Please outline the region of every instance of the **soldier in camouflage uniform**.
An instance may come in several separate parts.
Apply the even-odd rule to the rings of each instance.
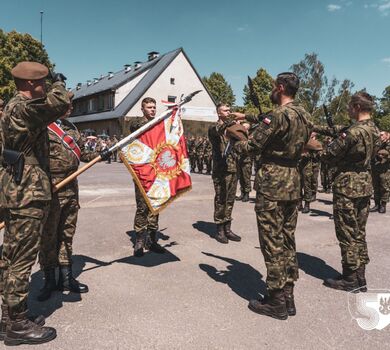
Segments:
[[[390,148],[389,133],[382,130],[380,134],[381,138],[381,145],[372,163],[372,173],[374,193],[374,199],[375,203],[374,207],[370,209],[371,213],[377,211],[382,214],[386,213],[386,205],[389,200],[390,190]]]
[[[158,223],[159,215],[153,215],[136,183],[134,183],[135,187],[135,195],[137,208],[134,220],[134,228],[136,235],[136,241],[134,247],[134,256],[141,257],[144,255],[144,248],[160,254],[165,253],[165,249],[160,245],[158,243]],[[145,97],[142,102],[142,107],[143,117],[134,122],[130,126],[130,133],[134,132],[155,117],[156,111],[156,100],[150,97]]]
[[[379,131],[370,117],[374,107],[373,97],[364,92],[360,92],[353,95],[349,104],[349,116],[356,121],[328,146],[322,157],[323,161],[336,166],[336,174],[333,186],[333,211],[336,234],[341,250],[343,273],[338,278],[325,280],[324,285],[336,289],[350,291],[360,288],[366,292],[365,266],[369,263],[365,229],[369,211],[370,197],[373,191],[370,170],[370,163],[380,145]]]
[[[1,98],[0,100],[0,120],[1,120],[3,112],[4,101]],[[1,168],[2,160],[2,147],[1,132],[0,134],[0,166]],[[0,222],[3,222],[4,220],[4,210],[0,205]],[[1,271],[0,271],[1,274],[3,272]]]
[[[195,138],[194,136],[190,136],[187,141],[188,155],[189,153],[190,164],[191,172],[195,172],[196,168],[196,159],[195,142]]]
[[[51,188],[49,168],[47,126],[68,110],[70,103],[64,82],[66,78],[61,74],[54,74],[52,87],[46,93],[45,78],[48,74],[48,69],[39,63],[31,62],[20,62],[12,71],[18,92],[9,102],[5,108],[0,122],[3,151],[3,167],[0,171],[0,178],[2,190],[0,196],[0,205],[5,207],[5,227],[3,249],[3,260],[6,266],[4,272],[4,286],[2,301],[9,318],[4,341],[6,345],[31,344],[36,344],[50,341],[56,337],[56,329],[49,327],[42,327],[28,320],[27,315],[27,302],[31,269],[35,262],[39,247],[42,230],[48,214],[48,206],[51,199]]]
[[[45,277],[44,286],[37,298],[40,302],[49,299],[53,290],[64,290],[76,293],[88,293],[88,287],[74,279],[72,272],[72,251],[73,239],[76,229],[79,206],[78,180],[76,179],[52,194],[49,215],[43,230],[39,256],[40,265]],[[49,153],[51,178],[52,184],[57,184],[73,173],[77,171],[80,161],[88,162],[98,156],[98,152],[91,152],[86,149],[80,134],[75,125],[66,119],[72,113],[72,106],[65,115],[49,126],[49,141],[50,149]],[[55,270],[59,266],[59,280],[56,284]],[[69,93],[69,98],[73,99],[73,93]]]
[[[330,193],[331,191],[333,181],[334,169],[335,168],[330,167],[326,162],[322,161],[320,156],[320,175],[321,179],[322,191],[318,191],[321,192]],[[331,138],[326,136],[325,141],[325,146],[326,146],[331,142]]]
[[[294,283],[298,278],[298,264],[296,255],[295,232],[298,214],[297,205],[300,198],[300,179],[297,167],[304,145],[308,142],[311,131],[310,116],[301,105],[293,100],[299,86],[299,79],[295,74],[287,72],[279,74],[276,79],[271,95],[272,102],[278,105],[274,111],[260,117],[245,116],[240,113],[234,113],[237,119],[245,119],[251,122],[259,123],[247,142],[237,142],[235,147],[240,152],[248,154],[260,154],[262,162],[261,168],[256,176],[262,178],[258,183],[255,208],[261,249],[267,269],[267,283],[268,296],[260,300],[250,300],[249,307],[252,311],[279,319],[283,319],[296,314],[293,291]]]
[[[210,141],[206,138],[204,138],[204,162],[206,166],[206,174],[210,175],[212,170],[212,147]]]
[[[203,173],[204,165],[204,142],[203,137],[198,137],[195,143],[196,162],[197,163],[198,173]]]
[[[226,244],[231,240],[240,242],[241,238],[231,230],[232,214],[235,198],[237,186],[237,177],[236,156],[234,151],[227,154],[225,152],[229,140],[223,135],[228,125],[228,118],[230,114],[230,106],[221,102],[217,107],[218,121],[208,129],[208,137],[212,147],[213,162],[212,177],[215,191],[214,206],[214,221],[217,226],[217,233],[215,237],[218,242]]]
[[[249,194],[251,190],[251,186],[252,164],[252,157],[244,154],[240,154],[237,158],[237,165],[238,177],[240,185],[241,195],[235,199],[240,200],[243,202],[249,202]]]

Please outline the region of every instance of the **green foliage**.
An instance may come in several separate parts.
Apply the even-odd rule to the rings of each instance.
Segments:
[[[390,132],[390,114],[389,114],[380,118],[379,122],[379,126],[380,130],[385,131],[386,131]]]
[[[223,102],[233,106],[235,102],[235,97],[232,89],[225,79],[223,75],[219,73],[214,72],[208,77],[203,77],[203,82],[217,104]]]
[[[260,68],[257,72],[255,77],[252,78],[253,87],[256,94],[259,100],[263,113],[270,111],[273,107],[272,103],[270,99],[270,94],[272,90],[273,86],[273,79],[264,68]],[[245,110],[247,114],[253,114],[257,115],[259,112],[257,108],[253,104],[250,98],[250,93],[248,85],[245,85],[243,92],[244,92],[244,104]]]
[[[3,100],[7,101],[11,98],[15,91],[15,87],[11,73],[11,69],[19,62],[24,61],[33,61],[41,63],[52,69],[53,66],[49,59],[46,51],[41,43],[33,38],[30,34],[24,34],[13,31],[7,33],[0,29],[0,95]]]
[[[380,97],[380,110],[381,114],[385,115],[389,115],[390,113],[390,85],[388,86],[387,86],[383,92],[383,95],[381,99]]]

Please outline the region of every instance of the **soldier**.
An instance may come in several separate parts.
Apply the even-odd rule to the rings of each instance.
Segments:
[[[4,101],[0,98],[0,121],[3,113],[3,111]],[[0,166],[1,168],[2,160],[2,149],[1,132],[0,134]],[[0,205],[0,222],[3,222],[4,220],[4,210]],[[0,272],[1,274],[1,270]]]
[[[256,176],[262,178],[258,183],[255,208],[261,249],[267,269],[267,277],[266,281],[268,293],[266,297],[260,300],[251,300],[248,306],[254,312],[280,319],[287,319],[288,315],[292,316],[296,314],[293,291],[294,283],[298,278],[298,265],[296,256],[295,233],[298,213],[297,206],[300,196],[300,180],[297,165],[302,153],[304,145],[308,142],[310,134],[310,116],[301,105],[293,101],[299,86],[299,78],[293,73],[285,72],[277,76],[271,95],[272,102],[278,105],[274,111],[260,117],[246,116],[240,113],[234,113],[237,118],[259,123],[247,142],[237,142],[235,147],[239,152],[261,155],[261,167]],[[228,128],[227,135],[231,134]]]
[[[382,214],[386,213],[386,205],[389,200],[390,190],[390,150],[389,133],[382,131],[380,133],[381,145],[372,163],[372,171],[374,194],[374,199],[375,203],[374,207],[370,209],[370,212],[374,212],[377,211]]]
[[[118,160],[118,149],[116,149],[112,154],[112,158],[113,162],[117,162]],[[113,135],[113,137],[111,139],[111,146],[112,146],[118,143],[119,141],[117,137],[117,135]]]
[[[212,147],[210,141],[206,138],[204,138],[204,162],[206,166],[206,174],[209,175],[211,174],[212,168]]]
[[[195,145],[196,160],[197,162],[198,173],[203,173],[204,163],[204,148],[203,137],[198,137],[196,142]]]
[[[158,223],[159,215],[153,215],[150,210],[141,192],[136,184],[134,182],[135,188],[135,195],[137,208],[134,220],[134,228],[136,235],[136,241],[134,247],[134,257],[142,257],[145,249],[161,254],[165,253],[165,249],[160,245],[158,243]],[[147,97],[142,100],[142,107],[143,117],[130,125],[130,132],[132,133],[144,125],[156,116],[156,100],[150,97]]]
[[[249,194],[251,190],[251,186],[252,164],[252,156],[244,154],[237,155],[237,170],[238,178],[240,185],[241,195],[236,198],[236,200],[240,200],[243,202],[249,202]],[[241,124],[248,130],[250,125],[246,123]]]
[[[39,247],[42,230],[48,214],[48,205],[51,199],[51,189],[49,169],[47,125],[54,121],[68,110],[70,101],[64,83],[65,77],[61,74],[54,74],[52,87],[46,92],[45,79],[48,74],[48,69],[39,63],[31,62],[21,62],[14,67],[11,72],[14,78],[17,92],[7,105],[0,120],[3,151],[3,167],[0,171],[0,179],[2,186],[2,191],[0,195],[0,205],[5,207],[5,226],[3,250],[3,260],[6,266],[4,272],[3,311],[2,322],[9,317],[4,343],[10,345],[43,343],[56,338],[56,329],[49,327],[42,327],[30,321],[27,317],[27,302],[31,269],[35,262]],[[9,315],[4,316],[5,310]]]
[[[78,181],[75,179],[52,195],[50,206],[49,215],[43,230],[40,249],[39,258],[41,269],[44,273],[45,281],[44,286],[37,298],[40,302],[50,298],[52,291],[57,290],[68,291],[76,293],[88,293],[88,287],[84,284],[80,283],[73,277],[72,266],[73,239],[76,229],[79,206],[79,200]],[[88,162],[98,156],[98,152],[91,152],[86,149],[80,134],[75,125],[66,119],[72,113],[72,105],[69,109],[60,119],[48,126],[50,148],[49,152],[51,180],[53,184],[57,184],[76,171],[81,161]],[[59,279],[57,285],[55,269],[59,266]],[[107,151],[101,156],[105,160],[109,155]],[[69,93],[70,101],[73,97],[73,93]]]
[[[234,152],[226,152],[228,140],[224,135],[225,130],[228,125],[228,120],[230,113],[230,106],[224,103],[220,103],[217,107],[218,121],[208,129],[208,137],[212,146],[213,163],[212,176],[215,190],[214,207],[214,221],[217,226],[217,233],[215,237],[218,242],[226,244],[230,241],[240,241],[242,238],[231,231],[232,214],[235,198],[237,186],[237,176],[236,157]]]
[[[321,179],[322,191],[318,191],[320,192],[331,193],[333,174],[333,168],[329,166],[326,162],[322,161],[320,156],[320,173]],[[326,137],[325,140],[325,147],[330,143],[332,139],[330,137]]]
[[[195,142],[195,138],[194,136],[190,136],[187,143],[188,151],[189,155],[191,172],[195,172],[196,168],[196,159]]]
[[[361,291],[366,291],[365,267],[369,261],[366,239],[365,229],[369,211],[369,204],[372,191],[372,178],[369,170],[371,161],[379,146],[379,131],[371,119],[371,114],[374,108],[373,98],[365,92],[358,92],[351,97],[348,111],[350,118],[356,121],[328,146],[325,152],[322,156],[322,160],[329,164],[337,166],[333,189],[333,211],[336,234],[341,250],[343,273],[337,279],[328,279],[324,281],[325,286],[336,289],[350,291],[360,288]]]

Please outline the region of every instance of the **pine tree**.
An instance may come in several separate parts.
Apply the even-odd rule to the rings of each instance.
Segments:
[[[229,104],[231,106],[233,106],[235,102],[235,97],[232,89],[222,74],[216,72],[212,72],[209,77],[204,77],[203,82],[217,104],[221,102]]]

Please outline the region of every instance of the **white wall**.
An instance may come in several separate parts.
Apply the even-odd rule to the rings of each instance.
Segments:
[[[134,117],[142,115],[141,108],[141,102],[144,97],[152,97],[156,99],[157,103],[157,116],[167,109],[161,104],[161,100],[168,100],[168,95],[177,96],[177,102],[182,94],[186,95],[197,90],[204,90],[193,98],[193,100],[184,106],[185,110],[183,114],[183,119],[201,121],[208,121],[212,122],[217,120],[217,116],[214,103],[205,90],[201,82],[183,53],[180,53],[146,92],[127,114],[126,117]],[[175,83],[173,86],[170,82],[170,78],[175,78]]]

